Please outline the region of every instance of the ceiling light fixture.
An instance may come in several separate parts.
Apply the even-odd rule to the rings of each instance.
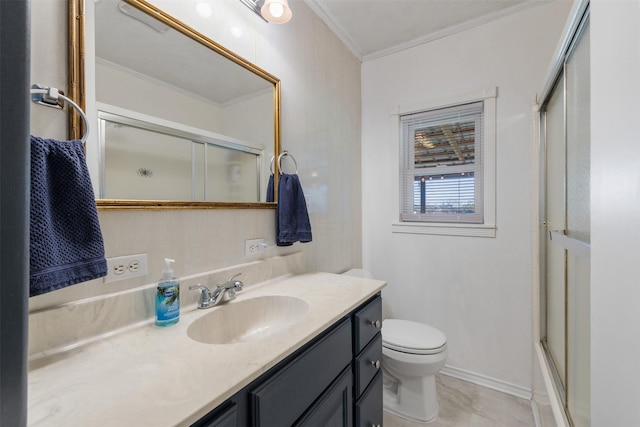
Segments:
[[[292,18],[292,13],[287,0],[239,0],[245,5],[264,20],[273,23],[280,24],[288,22]]]
[[[279,24],[285,23],[289,21],[292,17],[292,13],[287,0],[265,0],[265,2],[261,9],[261,15],[269,22]]]

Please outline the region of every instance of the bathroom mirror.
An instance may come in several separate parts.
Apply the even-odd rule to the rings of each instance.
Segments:
[[[70,88],[77,88],[77,93],[69,92],[84,107],[86,90],[95,89],[97,123],[91,130],[97,143],[98,171],[99,188],[97,204],[102,208],[273,208],[275,203],[265,203],[266,187],[271,168],[277,174],[277,164],[270,166],[270,160],[279,149],[280,80],[144,0],[101,0],[91,4],[93,26],[84,25],[85,5],[82,0],[69,0],[70,74]],[[84,46],[85,36],[87,41],[95,38],[95,64],[86,64],[95,74],[95,88],[85,88]],[[71,116],[70,128],[76,139],[83,133],[82,124]]]

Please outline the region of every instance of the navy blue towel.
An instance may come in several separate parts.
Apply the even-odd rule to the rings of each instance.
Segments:
[[[295,174],[280,174],[278,184],[278,197],[276,213],[276,244],[279,246],[289,246],[298,241],[303,243],[312,241],[311,227],[307,210],[306,201],[304,195],[298,176]]]
[[[94,195],[86,163],[83,144],[79,140],[63,142],[31,136],[30,259],[30,297],[82,282],[105,276],[107,271],[103,240],[100,227]]]

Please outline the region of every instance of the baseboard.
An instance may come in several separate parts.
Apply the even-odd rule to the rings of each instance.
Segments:
[[[513,384],[487,376],[446,365],[440,372],[441,374],[456,378],[481,386],[508,394],[512,395],[516,397],[528,400],[532,400],[532,389]]]
[[[550,400],[549,396],[546,392],[534,391],[533,395],[533,399],[536,403],[541,405],[550,406]]]

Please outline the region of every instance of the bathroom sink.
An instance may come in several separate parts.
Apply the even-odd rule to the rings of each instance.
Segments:
[[[286,296],[272,295],[270,296],[262,296],[230,303],[212,308],[211,312],[199,318],[188,327],[187,334],[193,340],[209,344],[230,344],[257,341],[283,330],[297,323],[303,318],[309,307],[306,301],[299,298]]]

